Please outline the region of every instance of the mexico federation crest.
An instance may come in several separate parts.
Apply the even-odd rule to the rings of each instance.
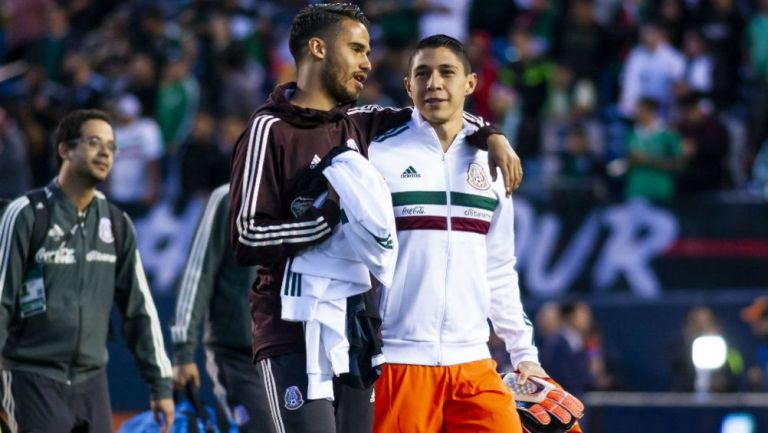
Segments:
[[[467,180],[470,185],[475,188],[479,190],[486,190],[490,188],[490,183],[487,175],[484,171],[481,165],[473,162],[469,164],[467,175]]]
[[[295,218],[299,218],[303,216],[309,208],[313,205],[314,201],[313,197],[298,197],[291,202],[290,209]]]
[[[109,244],[114,242],[114,239],[112,227],[111,220],[105,217],[100,219],[99,224],[99,228],[98,235],[100,239],[104,242]]]
[[[286,409],[291,410],[296,410],[303,406],[304,402],[303,397],[301,392],[297,386],[291,386],[286,389],[284,397],[284,405]]]

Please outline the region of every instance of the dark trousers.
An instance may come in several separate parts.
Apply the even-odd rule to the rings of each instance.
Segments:
[[[261,402],[269,416],[259,422],[263,430],[256,430],[260,433],[371,433],[373,421],[373,387],[366,389],[355,389],[339,382],[334,383],[334,400],[306,400],[307,390],[306,359],[304,354],[290,354],[259,360],[256,365],[259,387],[265,398]]]
[[[12,426],[16,424],[15,432],[24,433],[103,433],[112,431],[111,410],[106,373],[102,371],[94,377],[80,383],[70,385],[37,374],[15,370],[4,370],[2,374],[3,394],[3,406],[10,419]]]
[[[252,361],[250,353],[245,353],[229,350],[207,347],[205,351],[206,357],[206,370],[213,384],[213,391],[222,412],[237,424],[241,433],[261,433],[274,431],[267,428],[271,417],[266,401],[266,391],[257,373],[257,369]]]

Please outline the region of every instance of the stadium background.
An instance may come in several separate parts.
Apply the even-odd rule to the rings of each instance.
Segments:
[[[526,172],[522,189],[516,194],[517,244],[524,303],[531,318],[553,303],[585,302],[593,318],[584,338],[589,364],[582,396],[588,404],[587,432],[679,431],[702,432],[768,432],[768,400],[765,375],[768,330],[741,314],[768,285],[768,0],[372,0],[359,3],[370,16],[374,71],[359,102],[395,105],[408,103],[401,82],[410,46],[422,36],[441,31],[464,40],[481,83],[467,109],[495,122],[518,148]],[[293,71],[286,40],[290,21],[306,1],[209,0],[121,1],[73,0],[4,0],[0,4],[0,196],[11,197],[51,179],[55,172],[50,134],[63,114],[75,108],[102,107],[117,115],[125,137],[146,137],[122,143],[112,181],[103,191],[120,201],[136,220],[139,242],[162,322],[167,325],[174,307],[174,287],[186,255],[194,224],[209,191],[227,180],[229,155],[250,114],[275,84],[291,79]],[[624,166],[637,98],[645,93],[660,102],[662,122],[683,137],[688,168],[678,175],[676,196],[662,202],[626,200]],[[725,337],[730,348],[727,365],[718,371],[714,394],[693,394],[692,384],[679,378],[692,374],[688,353],[691,337],[712,331]],[[147,393],[119,336],[110,342],[109,376],[114,410],[128,413],[146,409]],[[663,60],[650,55],[641,43],[663,28],[669,41]],[[691,103],[703,114],[695,121],[683,115]],[[503,353],[496,360],[505,368]]]

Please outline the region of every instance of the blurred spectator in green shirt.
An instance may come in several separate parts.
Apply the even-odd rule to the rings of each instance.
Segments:
[[[661,202],[669,202],[675,197],[675,177],[682,164],[682,143],[680,137],[674,132],[670,130],[659,115],[659,105],[655,100],[648,98],[641,98],[637,105],[635,115],[635,125],[628,137],[628,168],[625,191],[627,198],[645,198],[652,201]]]

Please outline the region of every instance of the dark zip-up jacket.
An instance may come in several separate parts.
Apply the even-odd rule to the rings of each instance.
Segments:
[[[279,289],[287,259],[303,249],[321,242],[328,238],[340,218],[338,205],[328,200],[319,208],[312,207],[312,198],[297,196],[297,181],[333,148],[342,144],[354,148],[367,157],[369,144],[374,138],[408,122],[412,112],[411,108],[398,109],[369,106],[356,107],[342,106],[326,111],[298,107],[290,103],[290,97],[297,87],[293,82],[275,88],[267,102],[252,115],[249,126],[239,139],[234,151],[230,187],[230,204],[229,219],[231,244],[239,264],[251,266],[258,265],[269,270],[269,274],[257,279],[249,294],[252,322],[254,360],[305,350],[301,323],[282,321]],[[465,113],[465,120],[479,124],[480,130],[469,139],[473,143],[483,148],[489,135],[497,132],[490,124]]]
[[[28,198],[23,196],[10,203],[0,219],[0,344],[3,368],[36,373],[64,383],[81,383],[104,370],[108,357],[106,345],[112,305],[116,304],[122,316],[122,330],[141,375],[150,385],[153,399],[171,398],[171,364],[166,355],[158,318],[136,245],[135,229],[127,216],[122,251],[116,251],[108,203],[99,191],[84,212],[78,212],[54,180],[46,187],[49,221],[47,233],[41,248],[34,254],[34,265],[26,266],[35,215]],[[25,298],[24,282],[38,270],[42,271],[46,307],[22,317],[21,300]],[[121,269],[115,269],[118,263],[122,263]]]
[[[249,289],[256,276],[256,267],[242,267],[236,262],[229,244],[228,227],[229,184],[225,184],[212,192],[198,223],[191,249],[180,281],[171,332],[175,364],[193,363],[201,323],[205,320],[204,345],[209,348],[233,351],[251,356],[251,323],[249,307],[247,302]]]

